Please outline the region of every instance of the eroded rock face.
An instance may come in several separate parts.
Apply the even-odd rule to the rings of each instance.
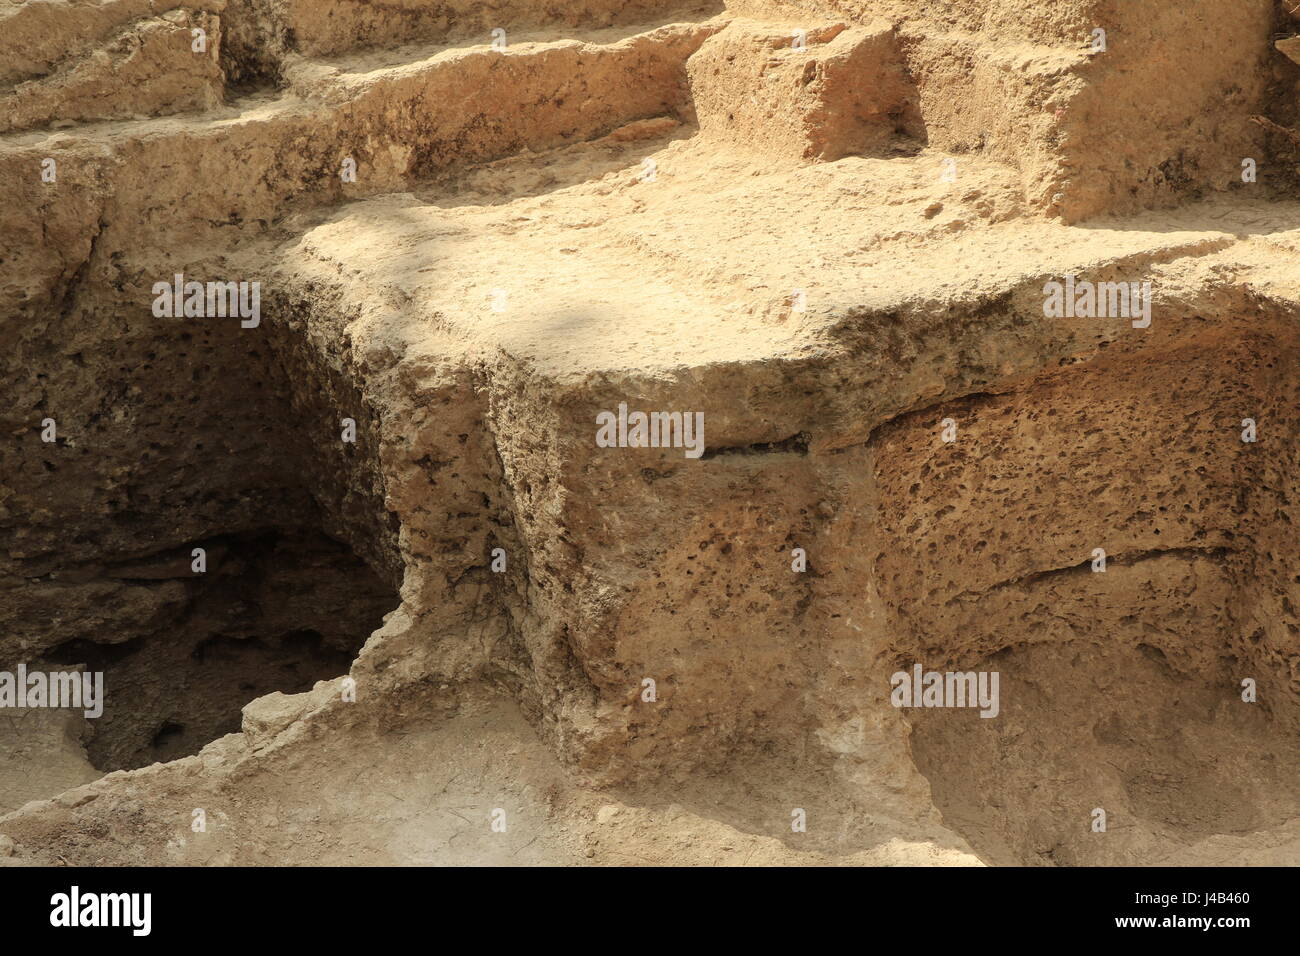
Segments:
[[[1202,334],[1165,352],[1139,357],[1119,353],[1043,375],[1003,393],[978,395],[942,410],[960,421],[961,439],[947,447],[936,440],[935,411],[916,412],[885,427],[876,460],[885,521],[876,563],[900,665],[923,659],[941,670],[997,670],[1014,708],[979,727],[943,711],[926,712],[915,725],[913,750],[942,810],[991,860],[1121,864],[1132,857],[1089,833],[1063,831],[1051,822],[1057,815],[1086,815],[1096,806],[1143,825],[1133,850],[1163,860],[1178,843],[1281,826],[1292,810],[1284,794],[1297,763],[1295,651],[1286,614],[1276,614],[1293,586],[1294,563],[1268,540],[1293,523],[1294,472],[1240,439],[1241,409],[1257,409],[1288,436],[1295,428],[1295,339],[1292,329],[1253,323]],[[1268,706],[1245,707],[1232,693],[1246,678],[1267,688]],[[1046,785],[1053,792],[1046,807],[1022,796]],[[1097,571],[1097,548],[1105,552],[1105,572]]]
[[[706,42],[687,64],[692,100],[703,136],[741,148],[754,148],[768,160],[785,158],[833,160],[846,156],[888,151],[894,139],[921,132],[915,104],[916,96],[892,25],[885,20],[853,29],[842,23],[821,26],[785,28],[775,24],[738,19]]]
[[[102,41],[94,52],[38,78],[19,83],[6,95],[0,96],[0,108],[4,115],[0,131],[7,132],[49,126],[66,126],[76,122],[160,115],[219,106],[222,101],[223,77],[219,63],[220,21],[215,15],[187,10],[172,10],[160,16],[138,19]]]
[[[1294,134],[1299,69],[1272,40],[1289,14],[1272,3],[957,2],[510,5],[279,3],[145,6],[20,3],[0,21],[9,126],[0,135],[0,173],[13,198],[0,208],[0,427],[0,666],[103,674],[103,715],[31,706],[6,727],[0,826],[20,863],[557,862],[1037,864],[1295,862],[1300,676],[1293,542],[1300,239]],[[995,708],[896,706],[897,673],[997,674]],[[1120,315],[1102,295],[1053,311],[1047,290],[1068,280],[1146,290]],[[206,283],[257,290],[256,312],[209,312]],[[657,423],[654,442],[636,440],[635,415]],[[497,808],[516,822],[504,836],[487,827]]]

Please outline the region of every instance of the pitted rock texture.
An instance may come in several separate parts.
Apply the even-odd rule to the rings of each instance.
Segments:
[[[1295,559],[1300,291],[1300,67],[1287,52],[1300,24],[1290,0],[949,0],[363,4],[344,0],[239,0],[188,5],[22,1],[0,8],[0,378],[0,669],[103,673],[104,714],[32,706],[0,713],[0,833],[14,843],[0,864],[818,864],[883,865],[1294,864],[1300,861],[1300,570]],[[998,713],[894,705],[893,676],[915,667],[999,675]],[[1046,290],[1067,280],[1150,284],[1150,324],[1126,315],[1052,314]],[[703,416],[698,455],[680,441],[639,447],[597,441],[601,417],[621,411]],[[158,295],[185,283],[257,283],[256,312],[218,315],[157,308]]]

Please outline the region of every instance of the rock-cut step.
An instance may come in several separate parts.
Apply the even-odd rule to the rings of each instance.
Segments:
[[[669,16],[681,19],[703,19],[723,11],[721,0],[565,0],[561,3],[538,4],[535,0],[502,0],[487,5],[476,0],[436,0],[432,2],[389,4],[358,3],[353,0],[285,0],[270,16],[270,27],[274,34],[290,37],[290,50],[305,56],[320,57],[421,42],[453,42],[479,37],[505,44],[514,43],[515,34],[546,29],[553,37],[580,31],[666,20]]]
[[[22,80],[10,89],[0,88],[0,133],[85,122],[169,114],[215,108],[223,103],[224,79],[219,59],[220,25],[216,15],[177,8],[155,17],[138,18],[100,40],[94,49],[82,55],[71,54],[59,62],[50,73]]]
[[[0,175],[14,189],[10,215],[0,216],[0,258],[25,278],[21,286],[0,283],[0,307],[42,309],[78,266],[68,256],[97,236],[100,248],[115,247],[115,230],[123,230],[122,248],[138,248],[124,233],[141,228],[184,235],[216,225],[264,228],[296,210],[416,187],[420,180],[448,167],[487,162],[521,152],[543,150],[597,138],[628,124],[687,110],[684,62],[723,23],[722,19],[595,31],[575,38],[521,40],[499,51],[487,43],[465,46],[406,49],[382,56],[326,61],[298,59],[289,65],[286,90],[259,94],[202,114],[92,123],[63,130],[0,133]],[[40,179],[50,160],[57,169],[57,183]]]

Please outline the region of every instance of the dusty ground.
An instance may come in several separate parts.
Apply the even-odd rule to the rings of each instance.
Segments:
[[[351,0],[5,1],[0,7],[0,429],[0,671],[80,669],[105,675],[105,710],[0,709],[0,864],[1300,864],[1300,578],[1293,527],[1300,522],[1300,121],[1300,16],[1291,0],[812,0],[355,3]],[[1000,712],[891,705],[891,674],[913,668],[1000,675]],[[603,446],[597,416],[619,408],[704,414],[703,449]],[[257,281],[259,316],[156,315],[154,284]],[[1048,282],[1150,283],[1150,324],[1122,315],[1051,314]]]

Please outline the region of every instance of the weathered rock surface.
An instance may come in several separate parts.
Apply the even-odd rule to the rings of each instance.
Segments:
[[[1300,251],[1299,68],[1273,40],[1296,22],[1271,0],[1067,0],[557,4],[274,2],[86,4],[26,0],[1,13],[0,273],[0,665],[103,671],[104,717],[31,709],[2,725],[1,863],[1083,864],[1300,862],[1300,570],[1296,563]],[[1001,712],[892,707],[891,674],[912,668],[1000,673]],[[704,415],[700,447],[607,447],[597,440],[599,416],[621,409]],[[155,299],[180,273],[183,282],[258,283],[257,315],[159,315]],[[1148,314],[1052,315],[1046,290],[1064,281],[1149,284]],[[193,25],[205,24],[207,52],[190,50]]]

